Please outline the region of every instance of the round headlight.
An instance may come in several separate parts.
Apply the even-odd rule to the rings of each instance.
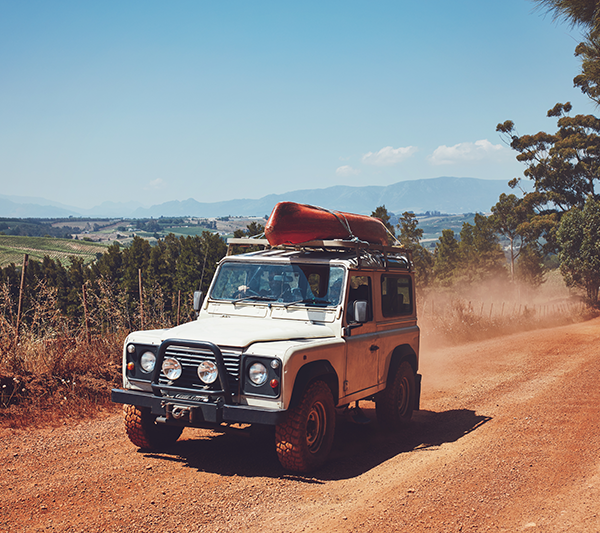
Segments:
[[[253,363],[249,369],[248,374],[250,380],[254,385],[259,386],[263,385],[267,380],[268,376],[268,372],[266,367],[261,363],[257,362]]]
[[[164,359],[162,366],[162,370],[164,374],[168,380],[173,381],[179,378],[182,374],[182,367],[178,360],[174,358],[169,357]]]
[[[218,372],[217,367],[215,363],[211,361],[205,360],[200,363],[197,369],[197,373],[201,381],[206,384],[211,384],[215,382],[218,376]]]
[[[155,354],[150,351],[145,351],[142,355],[140,359],[140,365],[143,371],[148,373],[153,371],[155,366],[156,359]]]

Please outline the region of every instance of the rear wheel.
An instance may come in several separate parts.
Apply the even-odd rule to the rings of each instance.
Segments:
[[[416,404],[416,383],[415,374],[411,366],[407,361],[403,361],[388,378],[388,382],[386,388],[380,393],[376,399],[376,412],[379,423],[384,427],[393,430],[399,429],[406,425],[410,420]]]
[[[279,461],[284,468],[299,472],[306,472],[316,469],[325,462],[332,446],[335,428],[335,413],[333,396],[329,387],[322,381],[316,381],[307,388],[299,404],[288,412],[286,421],[276,426],[276,449]]]
[[[173,426],[162,424],[157,424],[156,420],[156,416],[152,414],[149,408],[138,407],[133,405],[124,405],[124,414],[125,426],[128,437],[133,444],[138,447],[143,449],[158,450],[166,448],[175,443],[183,431],[183,427]]]

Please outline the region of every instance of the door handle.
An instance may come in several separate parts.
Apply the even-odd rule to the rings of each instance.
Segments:
[[[371,345],[369,349],[372,352],[374,352],[378,350],[380,348],[376,345]]]

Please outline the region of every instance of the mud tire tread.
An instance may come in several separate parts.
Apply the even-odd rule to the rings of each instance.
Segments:
[[[276,425],[276,450],[279,461],[284,468],[293,471],[303,473],[318,469],[326,460],[332,447],[335,430],[335,412],[333,396],[330,387],[323,381],[314,381],[306,390],[300,403],[294,408],[289,411],[285,422]],[[312,452],[307,443],[307,426],[310,413],[317,402],[323,407],[325,428],[324,426],[322,441],[317,451]]]
[[[152,414],[148,408],[142,408],[132,405],[123,405],[124,417],[126,433],[130,441],[140,449],[155,450],[163,449],[175,443],[183,431],[183,427],[160,425],[156,424],[156,417]]]
[[[406,361],[402,361],[393,374],[393,376],[389,376],[386,388],[380,393],[376,399],[376,413],[379,424],[385,429],[395,431],[405,428],[411,420],[416,404],[416,381],[415,374],[411,365]]]

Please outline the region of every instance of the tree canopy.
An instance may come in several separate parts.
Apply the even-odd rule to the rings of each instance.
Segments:
[[[561,263],[560,267],[568,286],[578,286],[585,289],[589,300],[592,305],[598,305],[598,293],[600,285],[600,238],[600,203],[590,196],[582,209],[575,207],[566,214],[561,221],[557,234],[558,241],[561,247],[559,255]]]
[[[398,239],[403,247],[411,251],[415,268],[415,274],[417,283],[422,286],[427,286],[433,281],[433,274],[432,270],[433,264],[433,256],[429,250],[420,244],[423,236],[423,229],[418,227],[418,220],[415,214],[410,212],[404,212],[398,220],[397,227],[399,231]]]
[[[581,91],[598,104],[600,104],[600,4],[595,0],[534,0],[540,7],[553,14],[555,20],[563,20],[572,25],[582,27],[584,34],[584,40],[575,47],[575,55],[581,57],[581,73],[576,76],[573,81],[575,86],[579,87]]]
[[[532,135],[518,135],[513,122],[509,120],[497,125],[496,130],[502,134],[506,142],[518,153],[517,160],[527,165],[523,174],[534,182],[535,194],[532,198],[533,204],[551,211],[567,212],[573,205],[583,209],[588,194],[597,198],[596,190],[597,183],[600,178],[600,120],[592,115],[577,115],[573,117],[568,116],[572,105],[568,102],[564,104],[558,104],[547,113],[547,117],[558,117],[558,131],[552,135],[542,131]],[[510,183],[514,187],[518,182],[518,178]]]
[[[380,219],[388,231],[388,244],[392,245],[395,241],[396,235],[394,225],[390,222],[391,216],[388,212],[387,208],[383,205],[376,208],[371,214],[371,216]]]

